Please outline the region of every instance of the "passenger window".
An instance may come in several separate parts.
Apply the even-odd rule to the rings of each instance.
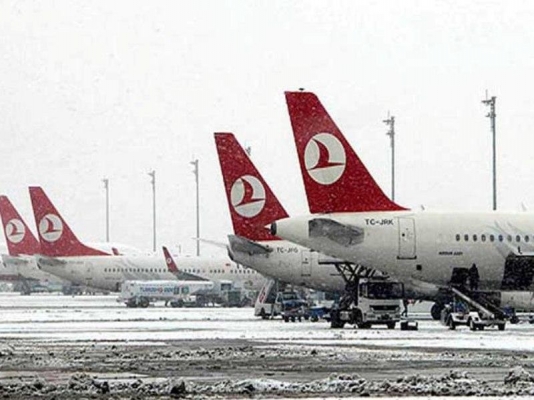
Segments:
[[[482,234],[484,235],[481,235],[481,241],[484,242],[486,241],[486,235]]]
[[[507,235],[507,239],[509,243],[510,242],[512,241],[512,236],[511,235]]]
[[[466,234],[464,236],[464,241],[467,241],[465,242],[469,241],[469,236],[470,235]]]
[[[516,241],[519,242],[520,242],[521,239],[520,235],[517,235],[516,237]]]
[[[456,234],[456,241],[460,241],[460,234]]]
[[[477,236],[475,233],[473,236],[473,241],[477,241]]]
[[[490,241],[493,242],[494,242],[495,238],[493,234],[491,234],[490,237]]]
[[[504,238],[503,239],[503,235],[499,235],[498,238],[500,242],[502,242]]]
[[[525,242],[529,242],[529,236],[527,235],[525,235],[524,240],[525,238]]]

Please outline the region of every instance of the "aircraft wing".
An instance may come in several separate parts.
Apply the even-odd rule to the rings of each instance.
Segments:
[[[328,218],[316,218],[309,221],[309,238],[327,238],[336,243],[346,247],[357,244],[362,243],[364,239],[364,231],[362,228],[355,226],[343,224]]]
[[[266,246],[237,235],[228,235],[230,250],[234,252],[246,253],[250,255],[255,255],[268,254],[273,251],[270,247]]]

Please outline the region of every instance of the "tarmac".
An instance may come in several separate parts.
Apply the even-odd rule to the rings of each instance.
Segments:
[[[117,302],[115,296],[12,295],[1,294],[0,302],[0,396],[17,399],[24,398],[65,399],[78,398],[306,398],[440,396],[478,397],[493,396],[534,396],[534,326],[527,322],[508,326],[504,332],[489,329],[474,332],[462,327],[453,332],[420,313],[419,331],[404,331],[381,328],[360,330],[350,327],[333,331],[326,322],[284,322],[278,319],[262,320],[254,317],[252,308],[167,308],[160,304],[144,309],[130,309]]]

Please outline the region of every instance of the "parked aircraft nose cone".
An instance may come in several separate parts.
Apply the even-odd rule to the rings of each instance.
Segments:
[[[278,223],[274,222],[272,224],[271,222],[270,229],[270,233],[274,236],[276,236],[277,232],[277,224]]]

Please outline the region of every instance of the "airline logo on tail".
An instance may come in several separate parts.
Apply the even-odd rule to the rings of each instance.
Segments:
[[[329,185],[335,183],[344,174],[346,163],[346,154],[342,144],[335,136],[329,133],[318,133],[309,140],[305,148],[304,158],[306,170],[313,180],[322,185]]]
[[[39,232],[41,237],[48,242],[54,242],[58,240],[61,236],[63,232],[63,224],[61,220],[57,215],[53,214],[46,214],[41,220],[39,224]]]
[[[234,209],[238,214],[244,217],[249,218],[255,217],[257,215],[262,211],[265,205],[266,198],[265,189],[260,180],[251,175],[243,175],[234,182],[231,189],[231,202]]]
[[[25,235],[25,229],[24,225],[21,220],[17,219],[12,219],[5,225],[5,232],[8,239],[11,243],[15,244],[20,243],[23,239]]]

